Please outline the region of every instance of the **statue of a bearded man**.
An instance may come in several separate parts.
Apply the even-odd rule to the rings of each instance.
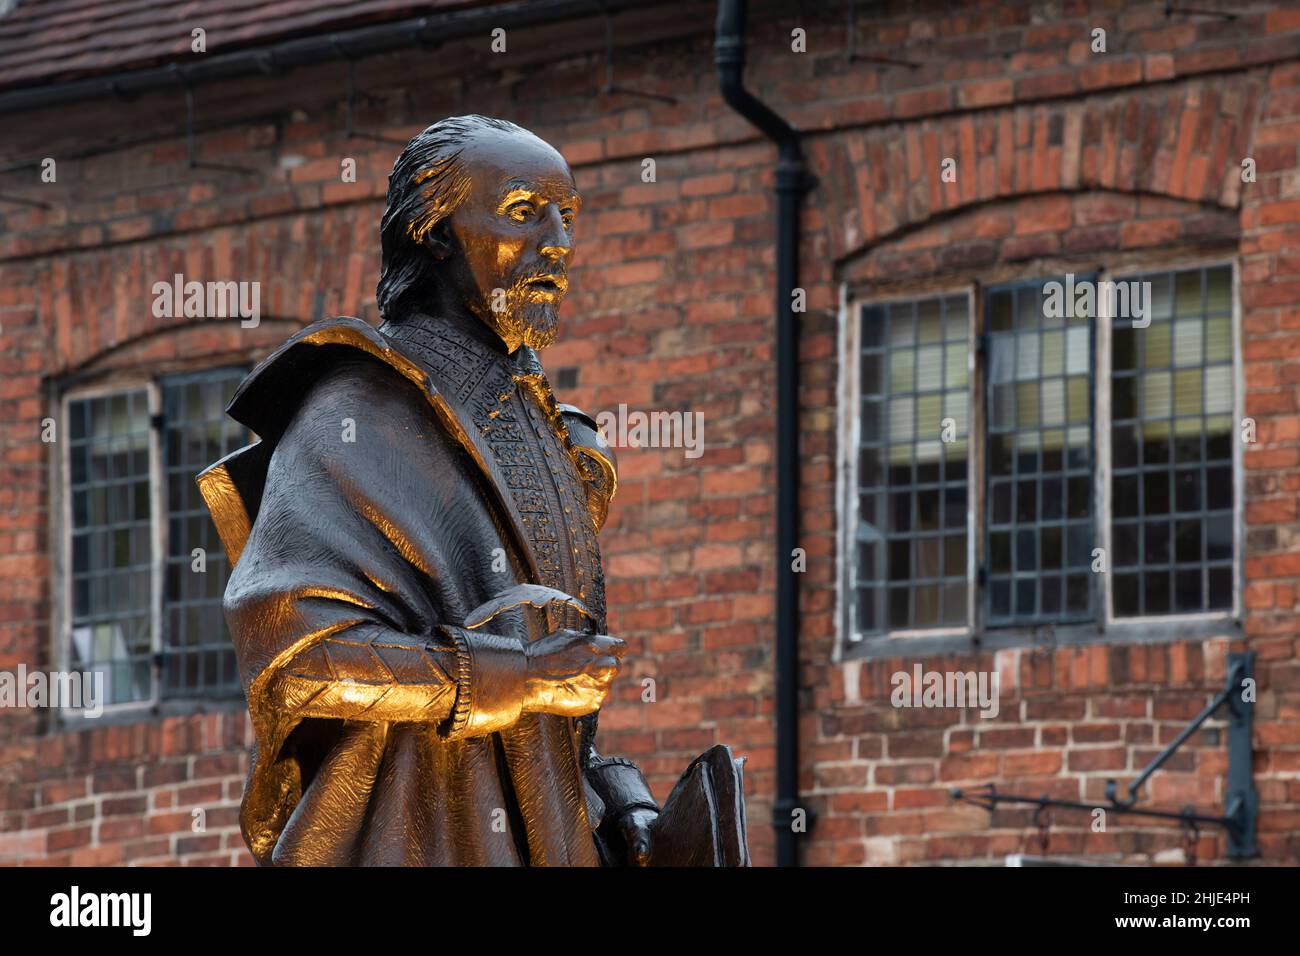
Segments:
[[[209,468],[198,480],[234,565],[224,601],[257,741],[240,816],[244,835],[259,863],[281,865],[587,865],[646,862],[651,857],[659,808],[635,765],[594,751],[595,715],[619,667],[625,644],[605,633],[606,606],[598,536],[616,487],[615,459],[589,416],[556,400],[536,353],[553,343],[574,249],[573,230],[581,205],[570,169],[556,149],[513,123],[472,115],[445,119],[415,136],[395,161],[383,220],[378,329],[351,317],[318,321],[290,338],[244,380],[228,411],[260,440]]]

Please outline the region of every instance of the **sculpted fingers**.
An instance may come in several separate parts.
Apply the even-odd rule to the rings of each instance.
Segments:
[[[607,684],[613,680],[620,666],[619,662],[616,658],[609,656],[603,656],[595,660],[590,672],[594,677],[603,683]]]
[[[570,629],[560,629],[539,640],[528,648],[532,702],[529,708],[573,716],[585,715],[598,708],[606,697],[621,665],[620,660],[628,650],[625,642],[609,635],[587,633]]]
[[[596,635],[590,638],[590,647],[592,651],[599,654],[610,655],[620,660],[626,653],[628,648],[625,641],[608,635]]]

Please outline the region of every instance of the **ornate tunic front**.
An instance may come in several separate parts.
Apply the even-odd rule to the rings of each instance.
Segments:
[[[487,441],[529,535],[543,584],[578,597],[589,607],[603,632],[605,617],[604,583],[597,534],[588,508],[586,486],[566,445],[566,428],[537,356],[525,346],[511,359],[478,336],[445,323],[426,325],[411,321],[381,326],[381,331],[434,372],[435,376],[456,386],[455,400],[471,411],[473,424]]]

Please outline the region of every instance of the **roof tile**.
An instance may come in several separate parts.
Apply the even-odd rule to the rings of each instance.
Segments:
[[[0,17],[0,90],[35,86],[189,60],[323,32],[446,11],[490,5],[490,0],[430,0],[421,4],[405,0],[147,0],[18,0],[16,7]],[[191,53],[191,32],[195,27],[206,30],[207,54]]]

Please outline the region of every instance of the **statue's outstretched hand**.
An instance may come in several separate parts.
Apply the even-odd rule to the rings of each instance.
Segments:
[[[620,660],[628,648],[625,642],[607,635],[597,635],[570,629],[560,629],[526,646],[525,711],[548,713],[571,717],[583,716],[597,710],[603,701],[618,670]]]

